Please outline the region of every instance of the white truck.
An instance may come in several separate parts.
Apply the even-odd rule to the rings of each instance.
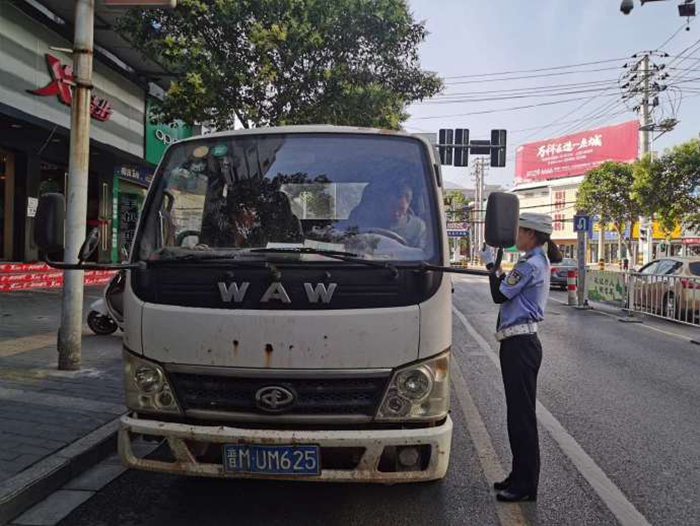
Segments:
[[[451,281],[446,274],[449,257],[442,202],[440,170],[433,147],[423,139],[399,132],[327,126],[299,126],[236,131],[191,138],[169,146],[157,170],[142,211],[128,263],[118,266],[126,273],[118,302],[109,302],[124,329],[124,374],[126,403],[131,413],[121,419],[119,450],[123,463],[132,468],[201,476],[393,483],[441,479],[447,471],[453,426],[450,416]],[[43,196],[37,220],[38,239],[48,254],[61,244],[61,196]],[[137,458],[131,445],[140,438],[167,442],[167,452],[154,458]],[[506,246],[513,237],[518,213],[511,210],[497,226]],[[106,268],[102,265],[53,264],[60,268]]]

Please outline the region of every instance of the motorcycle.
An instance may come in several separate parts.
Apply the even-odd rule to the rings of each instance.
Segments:
[[[125,271],[121,270],[110,281],[104,291],[102,298],[92,303],[87,318],[87,323],[90,329],[97,335],[109,335],[114,333],[118,329],[123,329],[123,295],[125,284]]]

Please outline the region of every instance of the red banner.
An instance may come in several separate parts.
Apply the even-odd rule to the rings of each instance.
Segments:
[[[639,137],[637,120],[616,125],[600,128],[519,146],[516,151],[515,184],[521,184],[573,176],[583,175],[606,161],[631,162],[637,158]]]
[[[63,271],[57,271],[47,267],[51,271],[47,272],[20,273],[14,274],[9,273],[0,275],[0,292],[5,292],[40,288],[44,289],[49,288],[58,288],[62,286],[63,282]],[[101,270],[97,271],[85,271],[84,280],[84,286],[106,285],[111,279],[115,272],[107,270]],[[14,264],[18,267],[24,266],[19,264]],[[24,265],[25,269],[29,265]]]

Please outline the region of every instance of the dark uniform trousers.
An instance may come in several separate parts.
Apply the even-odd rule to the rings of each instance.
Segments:
[[[542,361],[542,346],[536,334],[511,337],[502,341],[500,348],[500,362],[504,384],[507,408],[507,426],[510,445],[513,456],[512,469],[510,476],[510,489],[536,493],[539,479],[540,459],[536,413],[536,397],[537,375]]]

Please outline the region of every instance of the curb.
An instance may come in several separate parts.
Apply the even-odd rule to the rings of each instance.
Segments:
[[[55,491],[74,478],[116,451],[119,416],[69,445],[48,456],[34,465],[0,484],[0,526],[4,525]]]

